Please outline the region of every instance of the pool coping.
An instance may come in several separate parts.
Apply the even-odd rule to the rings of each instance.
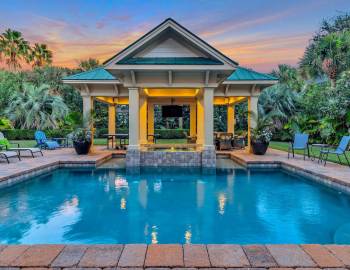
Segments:
[[[345,269],[350,266],[350,245],[321,245],[317,244],[297,245],[293,244],[283,245],[264,245],[198,244],[154,244],[148,245],[144,244],[108,245],[0,245],[0,269],[53,269],[126,269],[179,269],[242,269],[302,269],[306,270],[313,269]]]
[[[59,168],[80,167],[92,167],[96,168],[99,165],[108,160],[112,158],[113,154],[109,153],[104,155],[100,158],[95,160],[84,160],[80,161],[64,160],[56,160],[46,164],[42,164],[32,168],[25,169],[19,172],[14,173],[10,175],[2,176],[0,178],[0,188],[7,187],[24,181],[30,178],[47,173],[51,171]]]
[[[282,169],[295,175],[303,177],[313,181],[327,186],[345,193],[350,194],[350,183],[342,180],[336,177],[334,177],[320,173],[318,173],[310,169],[306,169],[300,166],[293,164],[290,162],[283,160],[268,161],[264,160],[260,161],[248,161],[241,157],[234,154],[231,154],[230,158],[235,162],[249,169],[261,169],[265,168],[274,169],[274,168],[278,169]]]
[[[276,160],[248,160],[249,155],[241,154],[246,152],[239,151],[234,151],[230,153],[230,159],[248,169],[269,168],[273,169],[274,168],[282,169],[295,175],[301,176],[308,179],[346,193],[350,194],[350,181],[347,182],[334,176],[330,176],[322,173],[323,172],[318,173],[313,170],[304,168],[292,163],[294,160],[277,160],[277,158],[272,156]],[[45,164],[40,163],[30,168],[25,168],[20,171],[0,177],[0,188],[7,187],[24,181],[32,177],[47,173],[58,168],[79,167],[92,167],[96,168],[104,162],[118,155],[118,153],[108,152],[101,152],[95,156],[84,156],[91,159],[78,159],[80,156],[68,157],[57,157]],[[282,152],[277,150],[273,150],[274,153]]]

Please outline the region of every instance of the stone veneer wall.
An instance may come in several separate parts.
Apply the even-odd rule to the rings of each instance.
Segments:
[[[201,166],[201,152],[197,151],[170,152],[162,151],[141,151],[141,155],[140,164],[143,166],[172,166],[193,167],[197,167]]]
[[[126,152],[126,167],[136,167],[140,166],[140,150],[136,149],[128,149]]]
[[[128,150],[126,156],[126,167],[145,166],[153,166],[157,167],[164,166],[170,166],[193,167],[201,167],[214,168],[216,165],[216,155],[215,150],[191,151],[180,151],[176,152],[160,151],[150,151]]]

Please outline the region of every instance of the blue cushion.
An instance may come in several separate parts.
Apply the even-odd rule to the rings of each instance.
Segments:
[[[55,141],[46,141],[45,143],[48,149],[53,150],[60,147],[60,145]]]

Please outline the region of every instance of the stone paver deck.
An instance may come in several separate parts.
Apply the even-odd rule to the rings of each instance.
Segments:
[[[10,159],[10,164],[7,164],[5,160],[0,159],[0,182],[7,179],[20,176],[27,174],[33,173],[35,171],[55,166],[63,165],[70,166],[80,165],[89,166],[94,166],[98,165],[111,158],[113,154],[124,154],[125,151],[112,150],[108,150],[104,147],[98,146],[94,146],[93,150],[87,155],[76,155],[74,148],[66,148],[54,150],[43,150],[44,155],[43,157],[39,155],[34,158],[30,156],[23,157],[21,161],[13,158]]]
[[[287,153],[279,150],[269,149],[266,155],[260,156],[254,155],[245,150],[225,151],[218,152],[218,154],[229,156],[233,160],[242,165],[249,168],[281,167],[298,174],[312,178],[327,185],[336,187],[344,191],[350,192],[350,168],[346,166],[341,165],[330,162],[325,166],[314,161],[308,159],[304,161],[302,157],[298,155],[294,158],[287,159]],[[98,166],[110,159],[114,155],[124,155],[126,151],[114,150],[108,150],[103,146],[95,146],[89,155],[77,155],[73,149],[69,148],[54,150],[46,150],[43,157],[39,156],[35,158],[29,157],[24,157],[21,162],[12,158],[10,164],[5,163],[4,160],[0,160],[0,186],[10,184],[26,177],[30,177],[42,172],[61,166]]]
[[[157,245],[131,244],[129,245],[36,245],[0,246],[0,269],[27,269],[32,268],[53,269],[66,269],[70,268],[79,269],[114,269],[118,268],[137,269],[147,268],[151,269],[188,268],[212,268],[217,269],[221,268],[270,269],[284,268],[311,269],[330,268],[345,269],[350,266],[350,246],[328,245],[323,246],[317,245],[253,245],[248,246],[232,245],[181,245],[173,244]]]
[[[251,154],[244,150],[231,151],[231,159],[249,168],[259,168],[278,166],[276,167],[281,167],[298,174],[311,177],[320,182],[331,185],[333,183],[346,187],[346,190],[350,191],[350,168],[347,166],[334,163],[328,161],[326,166],[315,161],[311,161],[310,159],[303,160],[303,156],[297,155],[293,158],[287,159],[287,152],[272,149],[268,149],[267,154],[260,156]]]

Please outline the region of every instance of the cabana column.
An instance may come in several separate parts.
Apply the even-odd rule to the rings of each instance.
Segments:
[[[235,105],[233,104],[228,104],[227,107],[227,132],[230,133],[234,134],[235,118]]]
[[[115,134],[116,132],[116,106],[113,104],[109,104],[108,107],[108,133],[111,134]]]

